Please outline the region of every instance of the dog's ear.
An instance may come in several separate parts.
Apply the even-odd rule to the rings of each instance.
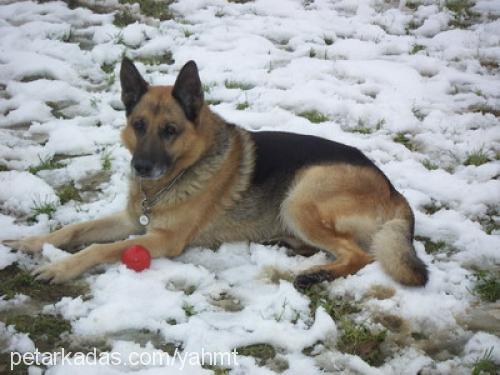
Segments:
[[[148,90],[148,85],[139,72],[131,60],[125,57],[124,57],[121,64],[120,74],[120,78],[122,90],[121,98],[126,110],[127,117],[144,94]]]
[[[196,63],[191,60],[184,65],[178,75],[173,88],[172,95],[175,98],[182,108],[186,116],[190,121],[194,121],[198,116],[203,104],[203,94],[202,87]]]

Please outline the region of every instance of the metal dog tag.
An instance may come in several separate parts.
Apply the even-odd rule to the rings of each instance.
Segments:
[[[144,226],[148,225],[150,220],[148,216],[143,214],[139,218],[139,223]]]

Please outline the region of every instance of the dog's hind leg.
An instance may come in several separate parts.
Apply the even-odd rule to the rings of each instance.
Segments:
[[[85,244],[97,242],[109,242],[126,238],[132,234],[139,234],[143,229],[131,219],[127,212],[124,211],[104,218],[85,222],[68,225],[58,230],[48,234],[29,237],[18,240],[6,240],[1,242],[4,244],[15,249],[27,252],[40,252],[44,243],[49,243],[57,247],[63,247],[69,250]]]
[[[299,204],[293,208],[289,208],[289,216],[287,220],[293,222],[293,228],[304,240],[317,247],[334,254],[336,258],[334,262],[327,264],[314,267],[298,275],[295,280],[295,286],[299,288],[304,288],[315,283],[323,281],[329,281],[335,278],[345,276],[356,272],[375,259],[372,256],[359,247],[359,246],[350,234],[338,233],[334,228],[334,221],[322,219],[321,214],[314,204]]]
[[[370,175],[371,171],[361,170],[357,167],[347,166],[317,166],[303,172],[299,177],[283,203],[281,211],[282,219],[287,229],[306,244],[334,254],[336,258],[334,262],[312,268],[297,276],[295,286],[303,288],[311,284],[355,273],[366,265],[374,260],[373,256],[367,252],[371,240],[384,218],[386,208],[383,200],[390,195],[384,188],[384,181],[378,184],[377,175]]]

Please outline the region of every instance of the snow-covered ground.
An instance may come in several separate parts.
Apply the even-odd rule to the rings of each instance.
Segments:
[[[265,361],[240,354],[229,367],[231,374],[273,374],[359,373],[366,374],[469,374],[473,363],[490,350],[492,362],[500,363],[500,302],[484,303],[474,291],[477,269],[498,271],[500,264],[499,210],[500,192],[500,81],[500,1],[478,0],[472,9],[461,12],[443,1],[265,0],[248,1],[178,0],[169,7],[173,18],[162,21],[139,14],[139,5],[123,5],[114,0],[86,1],[87,6],[71,9],[63,2],[0,1],[0,240],[49,231],[58,225],[85,220],[119,210],[125,204],[130,157],[118,139],[124,121],[118,77],[119,62],[124,54],[133,59],[151,84],[172,84],[180,67],[191,58],[197,62],[211,108],[228,120],[249,129],[270,129],[312,134],[357,146],[375,161],[411,203],[416,217],[417,251],[429,266],[430,280],[426,288],[405,288],[390,280],[376,263],[363,268],[358,274],[323,285],[327,301],[346,301],[356,308],[343,318],[375,332],[386,331],[381,347],[382,363],[378,368],[339,348],[346,326],[325,308],[311,309],[309,297],[294,289],[291,275],[327,259],[324,253],[308,258],[290,255],[286,249],[255,244],[226,244],[216,251],[199,248],[188,249],[179,259],[155,259],[150,269],[138,274],[117,263],[83,276],[91,289],[86,297],[63,297],[57,303],[38,307],[42,312],[59,314],[71,323],[71,340],[106,339],[113,353],[158,352],[162,343],[176,343],[185,352],[226,351],[254,344],[268,344],[274,348],[274,357]],[[182,366],[179,359],[167,371],[163,367],[120,365],[81,366],[66,364],[49,368],[48,374],[115,374],[134,370],[141,374],[176,374]],[[28,257],[0,245],[0,269],[16,262],[28,268],[66,254],[47,244],[43,257]],[[35,344],[26,335],[0,322],[0,351],[33,352]],[[0,314],[30,305],[30,298],[0,299]],[[120,27],[113,25],[113,11],[122,16],[138,16],[142,22]],[[213,373],[193,363],[184,367],[184,373]],[[146,340],[135,339],[134,333],[146,332]]]

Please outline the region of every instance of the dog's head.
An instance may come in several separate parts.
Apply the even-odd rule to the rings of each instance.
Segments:
[[[135,174],[143,178],[157,179],[174,170],[181,170],[193,163],[200,155],[206,143],[203,133],[200,119],[203,106],[203,93],[197,67],[194,61],[190,61],[184,65],[177,77],[174,86],[149,86],[130,59],[124,58],[121,65],[120,77],[122,90],[122,100],[126,110],[127,124],[122,133],[122,138],[126,147],[132,152],[132,166]]]

